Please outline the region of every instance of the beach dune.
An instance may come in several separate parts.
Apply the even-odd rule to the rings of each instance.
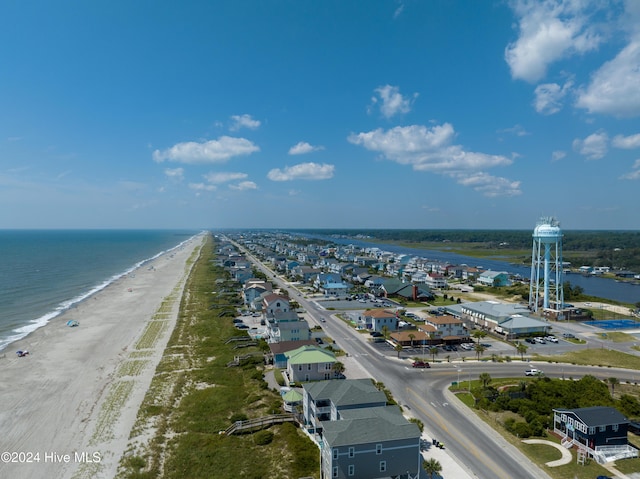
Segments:
[[[175,323],[192,253],[201,247],[205,236],[199,235],[186,243],[146,264],[54,319],[22,340],[7,347],[0,358],[0,455],[0,477],[33,478],[113,478],[124,451],[139,408]],[[29,350],[29,356],[17,357],[16,350]],[[69,320],[79,321],[78,327],[66,326]]]

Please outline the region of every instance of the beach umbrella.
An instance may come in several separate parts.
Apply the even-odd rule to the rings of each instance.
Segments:
[[[66,322],[67,326],[72,327],[79,326],[79,322],[75,320],[70,320]]]

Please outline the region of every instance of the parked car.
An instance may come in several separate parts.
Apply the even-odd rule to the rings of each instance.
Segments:
[[[528,376],[539,376],[543,374],[543,371],[533,368],[525,371],[525,375]]]
[[[532,344],[535,344],[536,341],[532,338],[528,337],[526,339],[525,337],[525,342]]]
[[[428,362],[420,361],[415,361],[412,363],[412,367],[417,368],[430,368],[430,364]]]
[[[569,333],[564,333],[563,336],[563,338],[568,339],[575,339],[575,336],[573,334]]]
[[[547,340],[553,343],[558,343],[558,339],[556,337],[550,336],[546,338],[548,339]]]

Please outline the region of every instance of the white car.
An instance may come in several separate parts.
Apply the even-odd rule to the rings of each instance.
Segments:
[[[539,376],[543,374],[543,371],[533,368],[534,369],[529,369],[525,371],[525,375],[528,376]]]
[[[553,343],[558,343],[558,339],[556,337],[550,336],[551,337],[547,337],[547,340]]]

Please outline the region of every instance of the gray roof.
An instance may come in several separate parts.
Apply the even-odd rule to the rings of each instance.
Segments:
[[[510,317],[506,320],[499,323],[500,327],[511,330],[537,328],[542,328],[549,327],[549,324],[547,322],[526,316],[523,316],[518,314]]]
[[[322,421],[323,436],[328,446],[334,447],[376,443],[398,440],[415,440],[417,444],[421,434],[417,425],[407,420],[401,413],[397,406],[365,408],[349,410],[342,413],[343,419],[335,421]]]
[[[469,309],[478,313],[484,314],[490,318],[495,318],[499,323],[499,321],[515,314],[526,315],[530,314],[530,311],[527,306],[513,303],[502,303],[495,301],[483,301],[479,302],[463,303],[462,308]]]
[[[376,388],[370,379],[349,379],[347,380],[331,380],[314,382],[309,384],[304,384],[303,387],[307,392],[315,401],[329,399],[338,408],[352,405],[376,403],[386,404],[386,395],[381,391]]]
[[[554,411],[562,413],[573,413],[584,423],[589,427],[606,426],[614,424],[624,424],[629,422],[627,418],[615,408],[603,406],[596,406],[592,407],[575,409],[555,409]]]
[[[283,321],[277,323],[277,328],[282,331],[292,330],[296,329],[305,330],[309,329],[308,323],[303,320],[298,321]]]

